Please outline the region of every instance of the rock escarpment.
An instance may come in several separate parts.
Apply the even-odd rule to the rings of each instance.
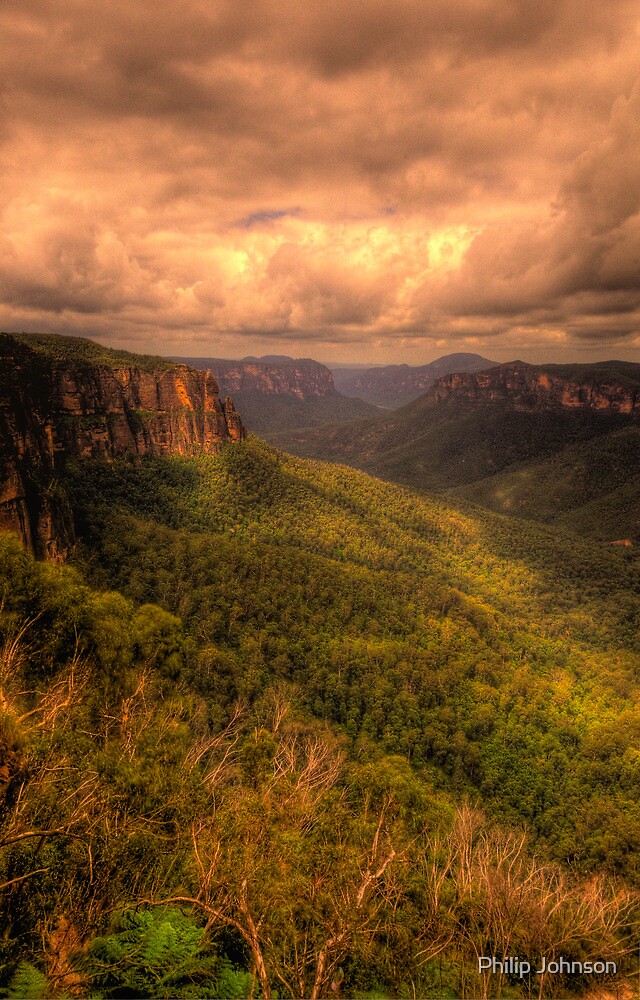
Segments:
[[[567,457],[566,472],[557,475],[576,484],[576,491],[598,501],[598,492],[576,480],[575,465],[581,462],[587,484],[602,482],[600,452],[597,446],[582,453],[580,448],[588,442],[629,430],[616,447],[618,458],[611,469],[621,491],[616,498],[630,526],[638,517],[629,510],[637,506],[636,478],[639,474],[636,443],[640,417],[640,363],[610,361],[587,365],[528,365],[517,361],[477,373],[451,373],[439,379],[426,394],[395,412],[351,422],[290,432],[278,438],[278,446],[305,457],[349,464],[383,478],[428,491],[464,488],[499,473],[518,470],[527,462],[523,483],[528,481],[530,462],[545,462],[566,449],[575,448],[576,458]],[[613,539],[631,535],[631,528],[617,527]],[[550,469],[548,482],[555,482],[557,469]],[[476,495],[491,498],[491,486]]]
[[[210,372],[194,370],[157,359],[109,351],[90,342],[65,338],[0,334],[0,527],[18,531],[25,544],[41,558],[63,559],[73,542],[72,518],[58,475],[69,457],[83,458],[177,454],[216,453],[225,443],[241,440],[246,432],[230,398],[220,402],[217,383]]]
[[[215,377],[223,393],[231,393],[242,413],[244,422],[248,429],[275,443],[276,436],[291,429],[349,420],[374,413],[375,408],[359,399],[351,399],[336,390],[332,373],[327,367],[311,359],[294,359],[279,355],[268,355],[260,358],[246,357],[236,361],[213,358],[171,358],[175,362],[188,363],[191,367],[209,369]]]
[[[622,362],[616,362],[591,365],[551,365],[535,366],[520,362],[514,362],[477,373],[456,373],[441,378],[433,385],[426,398],[434,405],[446,402],[482,404],[500,402],[515,410],[526,411],[557,410],[591,410],[606,414],[640,415],[640,365]]]
[[[282,356],[278,358],[268,356],[263,358],[246,358],[237,361],[212,358],[186,358],[174,359],[198,368],[207,368],[212,372],[218,382],[223,393],[239,393],[252,392],[295,397],[303,400],[323,397],[336,392],[331,371],[322,364],[311,359],[294,359]]]
[[[410,402],[427,392],[437,379],[453,372],[476,372],[496,366],[498,364],[477,354],[463,353],[456,353],[441,357],[430,363],[420,366],[411,366],[407,364],[393,365],[362,370],[334,368],[333,372],[336,388],[350,396],[359,397],[370,403],[387,408],[397,408]]]

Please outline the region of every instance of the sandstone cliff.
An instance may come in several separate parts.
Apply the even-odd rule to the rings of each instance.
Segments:
[[[245,430],[230,398],[221,403],[213,374],[150,358],[115,353],[89,342],[55,337],[0,335],[0,528],[14,529],[40,558],[63,559],[73,541],[73,521],[57,476],[69,456],[88,458],[217,452],[224,443],[242,440]]]
[[[346,397],[336,390],[332,373],[327,367],[311,359],[295,359],[279,355],[267,355],[259,358],[247,357],[234,361],[212,358],[172,358],[173,362],[188,363],[191,367],[209,369],[215,377],[223,393],[231,393],[242,413],[245,427],[268,440],[275,442],[275,437],[291,429],[350,420],[375,413],[377,409],[360,399]]]
[[[322,364],[311,359],[295,359],[284,357],[246,358],[236,361],[213,358],[181,358],[176,360],[187,363],[196,368],[205,368],[211,371],[218,382],[223,393],[240,393],[252,392],[295,397],[303,400],[323,397],[336,392],[331,371]]]
[[[432,387],[425,398],[433,405],[449,401],[465,403],[501,402],[516,410],[525,411],[554,410],[591,410],[607,414],[623,414],[637,416],[640,412],[640,366],[629,363],[615,363],[596,365],[554,365],[534,366],[521,362],[514,362],[477,373],[456,373],[440,378]]]
[[[463,353],[456,353],[441,357],[428,364],[417,366],[405,364],[358,370],[337,367],[333,369],[334,381],[337,389],[349,396],[359,397],[372,404],[393,409],[407,404],[422,395],[441,377],[454,372],[476,372],[496,366],[497,362],[491,361],[477,354]]]

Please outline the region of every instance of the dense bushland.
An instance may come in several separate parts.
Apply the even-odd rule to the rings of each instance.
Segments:
[[[347,469],[291,459],[254,440],[211,457],[75,467],[67,476],[83,540],[74,568],[34,564],[11,539],[1,538],[0,889],[4,917],[0,978],[11,995],[262,997],[528,995],[518,977],[478,977],[477,954],[561,955],[572,961],[608,956],[630,971],[637,932],[638,840],[638,569],[623,553],[489,514],[469,516]],[[530,986],[548,996],[584,990],[590,979],[553,977]]]
[[[577,445],[567,446],[554,455],[541,461],[528,462],[509,470],[452,491],[452,495],[487,508],[556,525],[595,539],[640,541],[640,518],[638,504],[640,493],[640,427],[632,425]]]

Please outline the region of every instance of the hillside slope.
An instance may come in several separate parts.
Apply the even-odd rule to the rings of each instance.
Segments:
[[[565,448],[541,461],[523,462],[515,468],[452,490],[449,494],[490,509],[568,528],[585,535],[611,541],[640,541],[640,427],[632,425]]]
[[[532,823],[554,853],[596,863],[600,808],[591,799],[601,793],[585,779],[579,802],[570,788],[583,739],[611,715],[606,705],[617,689],[615,713],[627,709],[636,689],[632,664],[637,663],[639,608],[637,568],[620,549],[577,542],[543,528],[488,514],[466,515],[350,470],[281,456],[255,440],[212,458],[149,460],[140,469],[106,466],[78,469],[73,493],[90,559],[87,565],[99,583],[115,585],[134,600],[155,600],[184,619],[188,627],[243,663],[243,696],[255,696],[273,675],[296,685],[311,710],[343,727],[353,740],[367,735],[437,768],[443,786],[476,794],[503,817]],[[628,817],[615,797],[627,792],[607,790],[609,821],[629,837]],[[579,842],[552,818],[560,808],[582,832]],[[542,730],[554,763],[552,771],[538,763]],[[593,722],[577,724],[587,691]],[[615,865],[633,866],[632,856],[614,849]],[[557,685],[572,695],[560,704],[553,693]],[[506,733],[515,726],[522,736],[505,744]],[[524,691],[529,705],[538,705],[532,717],[523,708]],[[222,674],[211,683],[229,684]]]
[[[640,408],[640,365],[611,362],[592,366],[531,366],[515,363],[475,375],[454,374],[440,379],[426,395],[392,414],[341,425],[277,436],[276,443],[296,454],[347,463],[390,480],[429,491],[453,490],[468,486],[459,495],[504,512],[538,517],[533,502],[520,503],[517,489],[505,486],[507,493],[514,492],[514,507],[494,502],[490,476],[511,471],[516,485],[521,466],[531,470],[531,482],[537,481],[532,462],[544,462],[581,443],[593,441],[594,454],[607,452],[608,435],[636,427]],[[582,493],[578,475],[573,480],[572,507],[579,507],[604,496],[608,490],[621,491],[611,501],[611,515],[598,520],[599,536],[615,540],[621,538],[621,527],[613,514],[616,510],[624,525],[633,522],[639,497],[635,484],[640,471],[633,447],[620,454],[615,478],[599,475],[597,458],[591,461],[591,479],[584,472]],[[570,525],[570,518],[561,519],[562,505],[552,513],[550,507],[540,518]],[[590,519],[585,510],[585,518],[575,526],[596,525],[597,515]],[[557,494],[551,482],[559,465],[549,466],[551,497]],[[469,485],[483,480],[476,490]],[[569,451],[565,462],[573,461]]]
[[[568,954],[615,960],[622,980],[635,974],[638,894],[610,876],[618,871],[637,881],[637,615],[632,573],[619,553],[562,550],[563,571],[541,553],[547,579],[525,564],[544,532],[518,544],[524,565],[504,560],[517,535],[506,530],[496,547],[477,535],[479,524],[355,474],[281,460],[258,445],[201,459],[148,458],[138,467],[93,462],[84,472],[94,506],[90,531],[100,544],[87,551],[86,571],[95,578],[117,575],[142,601],[87,586],[77,569],[34,563],[12,539],[0,533],[0,636],[3,641],[0,717],[0,989],[9,996],[248,997],[259,980],[262,997],[330,995],[339,961],[343,996],[472,995],[527,997],[528,982],[478,974],[478,941],[536,957],[552,952],[560,932]],[[582,995],[584,977],[559,976],[536,992],[542,997]],[[301,517],[308,518],[292,545],[254,530]],[[153,592],[182,609],[185,623],[147,600]],[[564,607],[554,609],[545,590],[564,583]],[[527,622],[520,599],[533,594],[539,621]],[[180,530],[166,527],[170,504],[178,503]],[[342,545],[321,535],[347,523]],[[525,817],[538,842],[523,838],[518,817]],[[372,501],[386,502],[379,519],[373,516]],[[565,865],[542,859],[541,851],[561,857]],[[277,515],[266,512],[275,488]]]
[[[562,941],[565,955],[618,962],[622,974],[636,974],[635,946],[640,928],[640,566],[633,549],[591,542],[548,527],[418,494],[352,469],[288,456],[252,437],[172,450],[75,450],[57,470],[79,541],[66,566],[33,561],[15,539],[0,532],[0,990],[9,996],[200,997],[291,996],[528,996],[529,982],[478,974],[478,949],[531,955],[538,962]],[[613,480],[638,446],[628,414],[568,413],[581,434],[591,420],[620,421],[618,452],[607,472]],[[536,989],[539,996],[578,995],[603,977],[560,976]],[[543,437],[552,442],[567,414],[551,410]],[[74,344],[88,385],[97,370]],[[532,413],[511,408],[507,425]],[[32,369],[18,369],[26,393]],[[504,414],[502,401],[486,411]]]

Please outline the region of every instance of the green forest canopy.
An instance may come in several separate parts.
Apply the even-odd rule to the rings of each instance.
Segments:
[[[7,535],[0,540],[2,659],[0,882],[6,916],[0,975],[13,996],[91,988],[92,995],[219,996],[269,996],[380,995],[478,995],[476,947],[539,953],[561,940],[565,955],[622,954],[634,932],[640,831],[638,721],[638,570],[629,554],[488,513],[471,515],[344,468],[290,458],[254,439],[214,456],[75,466],[66,475],[82,538],[73,568],[34,564]]]

